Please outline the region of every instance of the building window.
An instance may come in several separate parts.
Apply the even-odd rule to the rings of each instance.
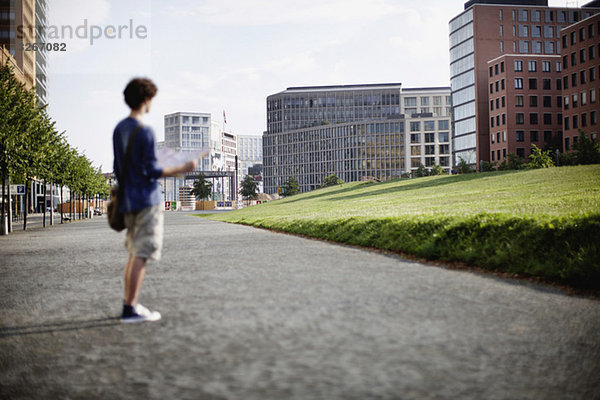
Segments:
[[[529,89],[532,90],[536,90],[537,88],[537,79],[535,78],[529,78]]]
[[[524,124],[524,113],[516,113],[516,124]]]
[[[521,78],[515,78],[515,89],[523,89],[523,79]]]
[[[587,105],[587,91],[586,93],[585,91],[581,93],[581,104],[582,106]]]
[[[538,105],[538,97],[535,95],[531,95],[533,96],[529,96],[530,101],[529,104],[530,107],[537,107]]]
[[[554,28],[555,27],[546,25],[545,27],[544,25],[544,37],[547,38],[553,38],[554,36]]]
[[[553,22],[554,20],[554,12],[551,10],[545,10],[545,22]]]
[[[519,52],[522,53],[529,53],[529,42],[527,41],[520,40],[519,43]]]
[[[519,37],[528,37],[529,35],[529,29],[528,25],[519,25],[518,27]]]
[[[517,95],[515,98],[515,106],[518,107],[523,107],[524,105],[524,96],[522,95]]]
[[[570,118],[568,117],[564,117],[564,130],[566,131],[570,130]]]
[[[577,114],[573,115],[572,116],[572,123],[573,129],[578,129],[579,127],[579,119]]]
[[[570,149],[570,138],[566,137],[568,138],[565,138],[565,151],[569,151]]]
[[[411,139],[411,143],[420,143],[420,134],[412,134],[410,135]]]
[[[593,126],[597,125],[597,111],[591,111],[590,114],[590,124]]]
[[[516,131],[516,141],[519,142],[524,142],[524,131]]]
[[[591,89],[590,92],[590,103],[595,103],[596,101],[596,89]]]
[[[581,127],[583,128],[587,127],[587,113],[582,113],[581,116]]]
[[[542,27],[540,26],[532,26],[531,30],[531,34],[533,38],[540,38],[542,35]]]
[[[584,63],[586,60],[586,53],[585,49],[581,49],[579,53],[579,61],[580,63]]]
[[[506,101],[505,96],[502,96],[501,101],[501,102],[503,109],[506,105]]]
[[[536,113],[530,113],[530,124],[533,125],[537,125],[538,123],[538,114]]]
[[[562,106],[562,96],[557,96],[556,99],[556,104],[558,108],[561,108]]]
[[[438,136],[439,136],[439,142],[449,142],[449,133],[447,132],[440,132]]]
[[[502,74],[503,73],[505,72],[505,65],[503,60],[500,64],[500,68]]]
[[[540,41],[533,41],[532,44],[532,52],[535,54],[542,54],[542,42]]]
[[[410,122],[410,131],[413,132],[420,131],[420,122]]]
[[[449,128],[449,120],[439,120],[438,123],[438,129],[441,130],[448,130]]]
[[[526,157],[525,156],[525,149],[523,148],[517,148],[516,151],[518,156],[522,158]]]
[[[577,74],[575,73],[574,72],[571,76],[571,85],[572,87],[576,87],[577,85]]]
[[[543,86],[543,90],[551,90],[551,79],[544,79],[542,80]]]
[[[537,70],[537,62],[535,61],[528,61],[528,71],[531,72],[536,72]]]
[[[523,68],[523,62],[519,60],[515,60],[514,63],[514,71],[517,72],[522,72]]]
[[[552,97],[550,96],[543,96],[543,107],[547,108],[551,107],[551,101]]]
[[[550,113],[544,113],[543,117],[544,119],[544,125],[551,125],[552,123],[552,114]]]
[[[562,70],[561,62],[556,62],[556,72],[561,72]]]
[[[591,60],[595,59],[596,55],[596,47],[594,46],[590,46],[588,49],[588,56],[589,60]]]
[[[537,142],[539,139],[538,135],[538,131],[530,131],[530,141],[533,142]]]
[[[433,132],[429,132],[424,134],[425,138],[425,143],[431,143],[435,142],[435,133]]]
[[[521,22],[528,22],[528,10],[523,9],[519,9],[518,12],[518,21]]]
[[[545,72],[551,72],[550,67],[550,62],[548,61],[542,61],[542,71]]]

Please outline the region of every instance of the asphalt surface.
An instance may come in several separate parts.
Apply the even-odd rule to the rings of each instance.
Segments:
[[[163,313],[160,322],[132,325],[118,323],[122,300],[122,271],[126,258],[122,235],[110,231],[104,218],[100,218],[0,237],[0,399],[519,399],[600,399],[600,301],[571,296],[552,288],[426,265],[387,255],[245,227],[209,221],[179,213],[167,213],[163,261],[149,265],[140,302]]]

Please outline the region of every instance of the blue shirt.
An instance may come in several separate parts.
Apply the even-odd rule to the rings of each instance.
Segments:
[[[156,156],[155,139],[152,128],[144,126],[139,130],[132,144],[131,154],[127,171],[121,171],[130,135],[140,122],[134,118],[128,117],[118,123],[113,134],[114,166],[114,172],[119,184],[122,184],[122,173],[127,173],[124,185],[124,195],[120,202],[120,211],[125,213],[138,211],[151,206],[157,205],[162,203],[161,191],[157,179],[163,174],[163,169],[158,164]]]

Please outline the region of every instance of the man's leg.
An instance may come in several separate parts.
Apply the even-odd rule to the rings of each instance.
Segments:
[[[124,286],[125,296],[125,305],[134,306],[137,302],[138,297],[145,274],[146,258],[136,257],[131,256],[128,261],[125,271],[125,282]]]

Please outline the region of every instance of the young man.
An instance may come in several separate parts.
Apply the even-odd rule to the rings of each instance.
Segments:
[[[157,180],[159,177],[174,176],[196,169],[196,161],[191,161],[176,167],[161,167],[157,162],[154,134],[152,128],[142,125],[142,116],[150,111],[153,97],[157,94],[157,89],[153,82],[144,78],[135,78],[129,82],[124,91],[124,98],[131,111],[129,116],[118,123],[113,133],[114,167],[115,176],[124,189],[119,208],[125,215],[125,223],[127,231],[125,244],[129,254],[124,273],[124,302],[121,320],[128,323],[133,322],[156,321],[162,317],[158,311],[151,311],[137,302],[145,273],[147,260],[158,260],[161,256],[163,232],[162,198]],[[130,136],[136,133],[131,143],[130,156],[124,169],[125,157]]]

